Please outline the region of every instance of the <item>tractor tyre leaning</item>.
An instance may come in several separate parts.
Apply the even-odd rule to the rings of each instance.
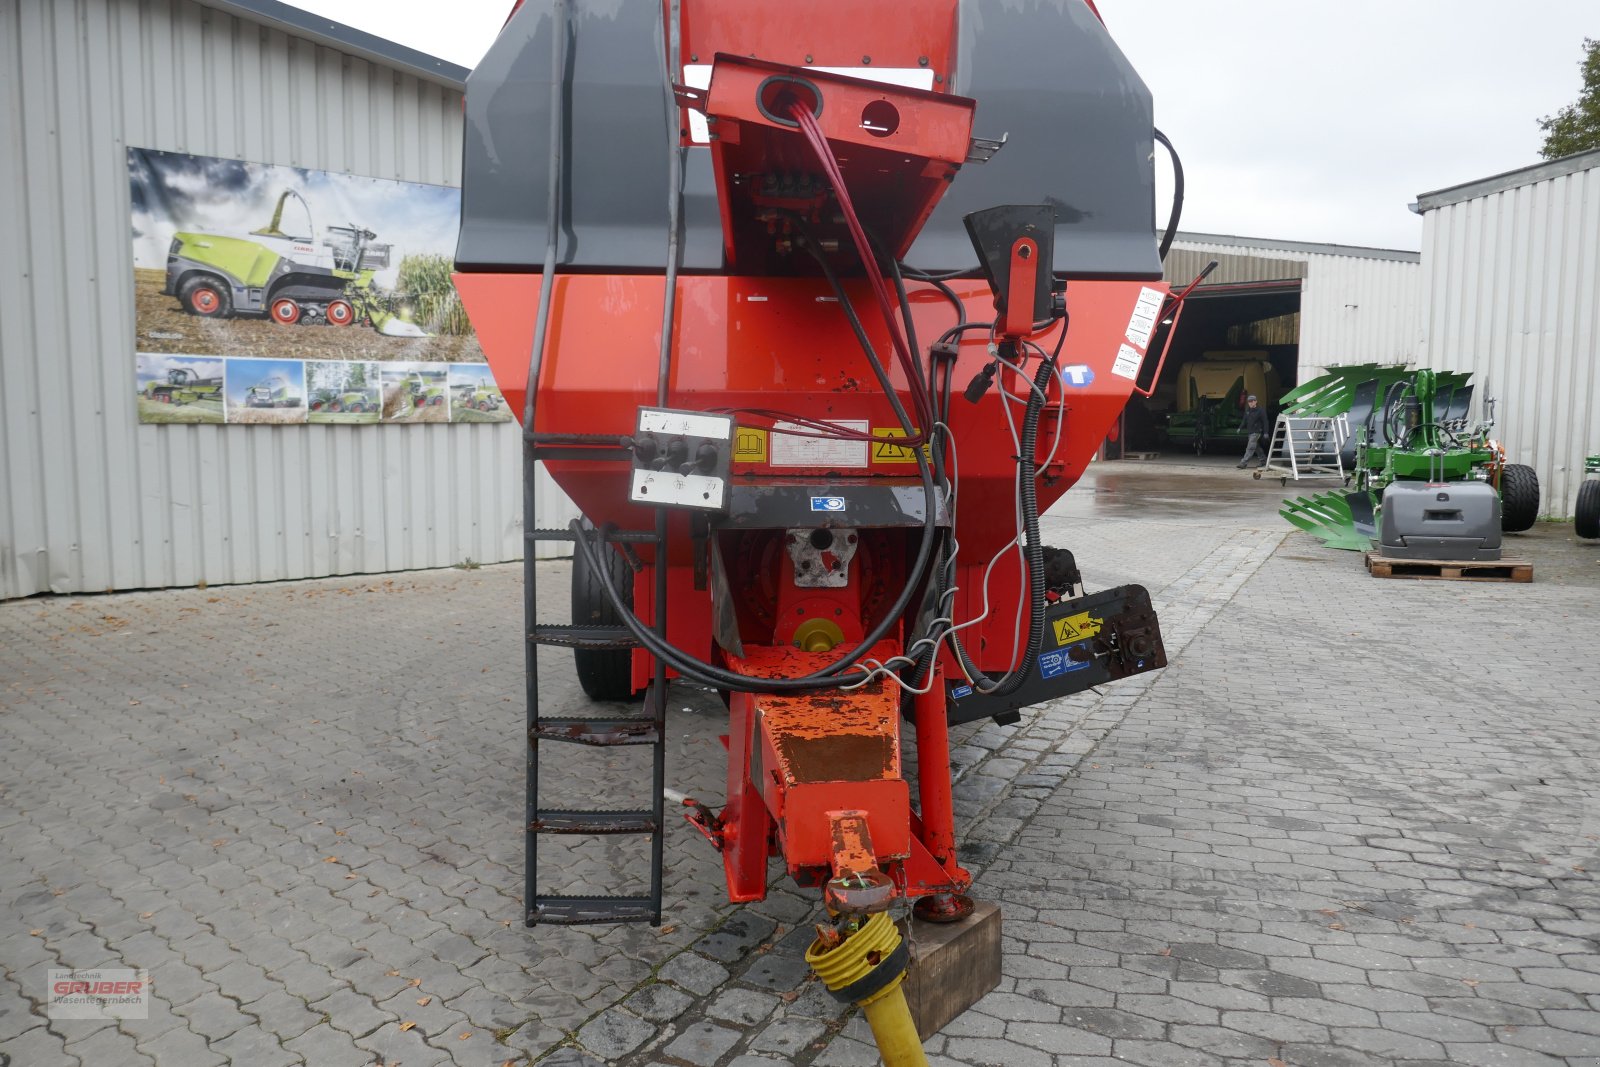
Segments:
[[[1591,539],[1600,538],[1600,479],[1591,479],[1582,483],[1578,493],[1575,514],[1575,532],[1580,538]]]
[[[632,699],[632,649],[574,649],[577,678],[583,690],[592,700],[623,701]],[[621,620],[607,596],[598,575],[590,569],[583,552],[575,552],[572,573],[571,604],[573,624],[580,626],[621,626]],[[613,582],[630,610],[632,605],[633,573],[624,557],[612,545],[596,545]]]
[[[1502,531],[1510,533],[1523,532],[1531,528],[1538,517],[1540,492],[1537,474],[1532,467],[1519,464],[1507,464],[1501,474]]]

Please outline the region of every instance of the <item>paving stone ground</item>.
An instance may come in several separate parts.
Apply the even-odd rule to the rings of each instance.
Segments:
[[[934,1064],[1536,1064],[1600,1062],[1600,763],[1595,754],[1600,551],[1544,526],[1516,545],[1537,567],[1533,586],[1371,580],[1353,555],[1328,552],[1272,515],[1279,491],[1225,470],[1120,463],[1096,471],[1045,521],[1055,543],[1074,547],[1092,588],[1141,580],[1155,595],[1172,664],[1164,671],[1029,712],[1017,726],[954,730],[962,856],[1006,914],[1002,985],[926,1045]],[[691,1065],[874,1064],[868,1031],[810,981],[801,958],[816,903],[778,878],[764,903],[727,906],[716,855],[684,824],[667,837],[666,926],[527,930],[521,926],[520,569],[503,567],[236,588],[26,601],[0,605],[0,1057],[14,1067],[240,1064]],[[147,967],[156,990],[148,1020],[51,1022],[42,1014],[46,967]],[[720,703],[684,686],[670,704],[671,784],[715,803],[721,799]],[[556,885],[597,888],[640,865],[637,849],[609,842],[545,854]],[[574,755],[555,797],[638,787],[637,750]],[[565,656],[551,655],[542,674],[548,709],[581,706]],[[549,563],[543,585],[555,618],[565,565]]]

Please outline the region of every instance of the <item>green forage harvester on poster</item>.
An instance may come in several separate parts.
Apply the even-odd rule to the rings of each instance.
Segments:
[[[456,188],[131,147],[128,152],[134,261],[137,405],[141,422],[258,424],[507,421],[511,416],[483,365],[483,354],[449,276],[459,223],[460,193]]]

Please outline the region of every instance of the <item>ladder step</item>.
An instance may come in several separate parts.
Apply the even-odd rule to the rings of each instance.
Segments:
[[[652,811],[647,810],[542,810],[530,828],[537,833],[582,834],[654,833],[657,827]]]
[[[601,719],[541,718],[530,731],[530,739],[564,741],[596,746],[637,745],[656,744],[660,737],[652,720],[639,718]]]
[[[535,905],[528,917],[528,922],[564,925],[616,922],[656,922],[659,908],[650,896],[600,896],[588,897],[566,896],[541,896],[535,898]]]
[[[528,638],[534,643],[588,650],[623,649],[636,647],[639,643],[625,626],[616,625],[535,624]]]
[[[611,543],[623,543],[646,544],[656,542],[656,535],[649,531],[613,530],[604,536],[604,540]],[[530,530],[525,536],[526,541],[556,541],[573,542],[576,536],[570,528],[550,528]]]

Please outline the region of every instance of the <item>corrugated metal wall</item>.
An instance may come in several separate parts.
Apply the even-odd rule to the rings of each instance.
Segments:
[[[1209,243],[1202,239],[1176,241],[1168,257],[1167,274],[1174,282],[1191,280],[1210,258],[1219,260],[1219,267],[1207,282],[1219,283],[1302,278],[1299,344],[1299,380],[1303,383],[1333,365],[1366,362],[1405,362],[1414,358],[1420,336],[1420,268],[1415,258],[1394,258],[1404,252],[1369,256],[1313,251],[1308,248],[1276,248],[1267,243]]]
[[[1404,363],[1414,359],[1420,337],[1420,263],[1413,261],[1316,254],[1307,256],[1308,270],[1301,298],[1300,381],[1306,381],[1333,365],[1370,362]]]
[[[462,113],[459,92],[184,0],[9,0],[0,11],[0,228],[8,244],[0,274],[0,599],[39,593],[232,583],[509,560],[521,557],[520,447],[516,425],[333,427],[140,426],[134,400],[132,270],[126,146],[136,146],[441,184],[459,184]],[[552,485],[541,508],[555,523],[570,507]]]
[[[1424,212],[1424,281],[1427,304],[1421,360],[1432,367],[1471,371],[1483,390],[1500,399],[1495,419],[1511,460],[1533,465],[1541,481],[1542,511],[1550,518],[1571,516],[1586,454],[1600,451],[1600,256],[1600,166],[1504,189]]]

